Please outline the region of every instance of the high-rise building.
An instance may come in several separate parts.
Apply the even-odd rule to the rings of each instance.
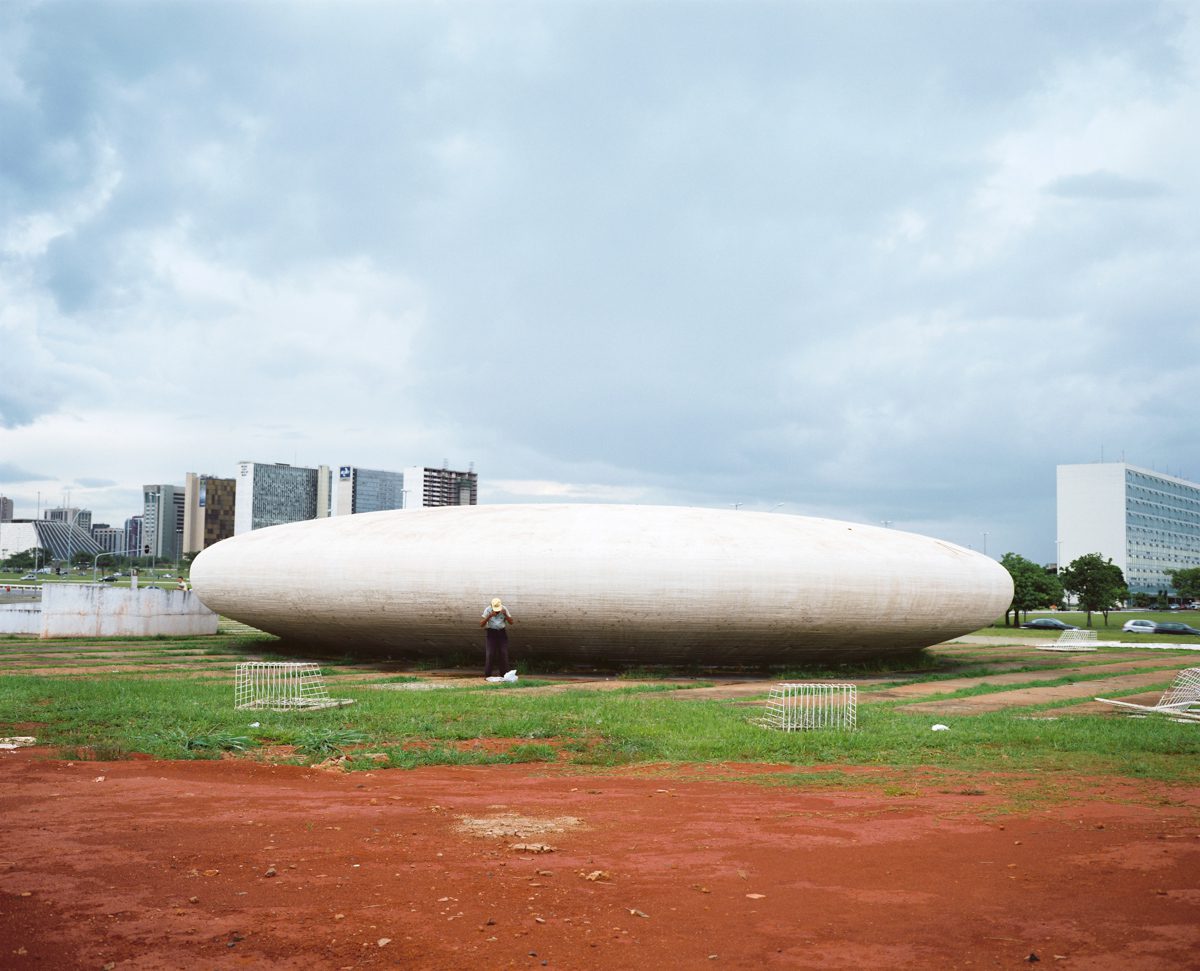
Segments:
[[[95,524],[92,528],[92,537],[104,551],[113,553],[124,554],[125,530],[119,527],[112,527],[107,524]]]
[[[184,500],[183,553],[196,553],[213,544],[234,534],[235,520],[236,479],[185,473]]]
[[[86,532],[90,532],[92,525],[92,511],[73,507],[46,508],[43,513],[44,520],[73,524]]]
[[[405,508],[411,508],[477,504],[477,494],[478,490],[477,475],[472,469],[468,471],[456,471],[445,468],[411,467],[404,470]]]
[[[338,476],[332,491],[332,516],[400,509],[404,506],[405,477],[403,473],[365,469],[353,466],[338,466]]]
[[[143,515],[136,515],[126,520],[124,526],[124,549],[129,556],[136,557],[142,555],[143,548],[142,535]]]
[[[12,522],[14,514],[14,505],[13,500],[7,497],[0,495],[0,522]]]
[[[166,560],[177,560],[181,552],[184,520],[184,493],[180,487],[166,484],[143,485],[143,498],[142,549],[144,555]]]
[[[316,468],[298,467],[282,463],[269,464],[240,461],[235,490],[234,534],[239,534],[255,529],[328,516],[330,511],[330,468],[323,465]]]
[[[1122,463],[1096,463],[1057,466],[1057,542],[1060,567],[1087,553],[1099,553],[1121,568],[1131,592],[1154,594],[1172,587],[1166,571],[1200,566],[1200,484]]]

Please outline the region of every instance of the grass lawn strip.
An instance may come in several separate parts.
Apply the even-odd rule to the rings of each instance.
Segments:
[[[1070,663],[1035,670],[994,674],[988,673],[938,681],[924,681],[888,687],[871,693],[870,701],[898,701],[935,694],[948,694],[988,686],[996,690],[1018,685],[1035,685],[1057,672],[1063,677],[1081,681],[1102,678],[1116,674],[1155,670],[1177,671],[1180,666],[1178,658],[1153,656],[1102,664],[1087,664],[1085,670],[1080,670],[1081,665]]]
[[[704,698],[705,682],[673,679],[582,678],[578,676],[523,677],[518,686],[482,685],[472,672],[453,680],[423,676],[397,661],[322,661],[338,693],[358,700],[351,708],[309,713],[237,712],[232,709],[230,669],[249,646],[271,647],[272,642],[219,638],[208,651],[152,676],[100,676],[113,661],[82,645],[76,660],[99,661],[86,677],[7,675],[0,678],[0,734],[32,734],[70,758],[127,758],[137,751],[172,759],[261,758],[274,748],[299,761],[316,761],[315,750],[351,769],[524,762],[593,767],[672,763],[804,765],[810,771],[838,771],[845,766],[910,768],[933,765],[944,771],[1069,771],[1179,783],[1200,781],[1200,733],[1188,726],[1086,715],[1051,723],[1023,716],[1039,704],[1061,704],[1063,689],[1084,697],[1168,682],[1180,659],[1158,656],[1098,664],[1095,658],[1054,658],[1050,665],[1032,650],[1002,652],[1006,666],[1024,660],[1034,676],[1062,672],[1061,684],[1038,686],[1028,671],[978,674],[978,660],[958,667],[972,672],[971,687],[948,675],[956,664],[934,649],[927,668],[911,672],[913,698],[954,687],[986,701],[959,696],[934,703],[965,704],[972,718],[955,721],[951,732],[930,733],[930,715],[916,704],[899,705],[880,690],[882,703],[861,705],[857,732],[777,733],[753,726],[744,707]],[[846,678],[895,689],[902,675],[887,668],[872,676],[857,668]],[[763,694],[775,679],[733,678],[713,687]],[[448,690],[397,690],[418,680],[457,682]],[[128,644],[144,657],[163,646],[149,641]],[[310,744],[314,732],[325,744]]]
[[[985,691],[986,686],[982,686],[973,694],[962,694],[903,705],[900,710],[915,714],[927,713],[942,714],[968,714],[1002,711],[1006,709],[1054,703],[1076,698],[1092,698],[1098,695],[1158,687],[1159,693],[1175,678],[1173,671],[1146,671],[1111,677],[1084,678],[1052,684],[1026,685],[1006,690]]]

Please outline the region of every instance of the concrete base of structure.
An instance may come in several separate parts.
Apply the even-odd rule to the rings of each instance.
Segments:
[[[43,638],[82,637],[197,636],[217,633],[218,617],[190,591],[147,589],[135,590],[77,584],[48,584],[43,586],[41,602],[0,605],[0,634],[18,634],[35,635]]]

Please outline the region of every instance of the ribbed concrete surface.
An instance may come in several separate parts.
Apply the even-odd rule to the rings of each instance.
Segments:
[[[202,552],[190,573],[196,595],[220,614],[298,641],[318,642],[352,654],[434,655],[481,648],[480,613],[493,596],[500,596],[516,617],[510,648],[515,657],[558,656],[599,661],[757,663],[895,653],[929,645],[978,628],[1001,614],[1012,598],[1010,576],[995,560],[929,537],[845,522],[765,513],[669,507],[554,505],[510,505],[395,511],[297,523],[238,535]]]

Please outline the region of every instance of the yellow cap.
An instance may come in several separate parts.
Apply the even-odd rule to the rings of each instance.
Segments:
[[[502,602],[500,598],[494,598],[491,602],[491,606],[493,610],[499,610],[503,608]]]

